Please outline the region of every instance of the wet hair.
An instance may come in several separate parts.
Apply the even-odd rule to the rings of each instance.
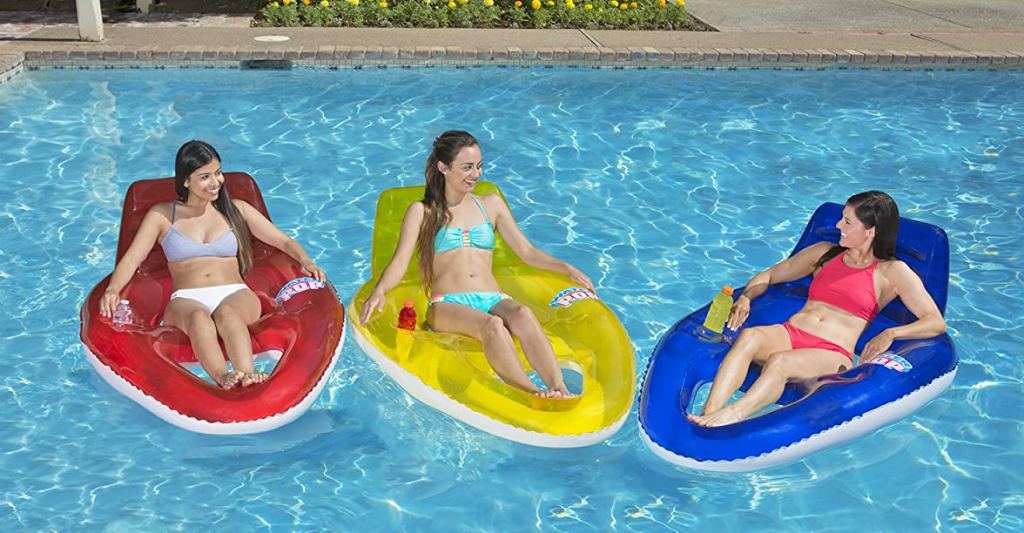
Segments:
[[[423,200],[425,210],[424,217],[419,230],[418,241],[419,256],[418,263],[422,287],[428,293],[433,274],[434,241],[440,229],[450,221],[451,215],[448,209],[445,193],[445,175],[438,169],[438,161],[450,167],[462,149],[467,147],[478,146],[478,141],[469,133],[462,131],[446,131],[435,139],[432,150],[427,160],[425,171],[426,190]]]
[[[186,182],[196,170],[214,161],[221,162],[221,158],[216,150],[208,143],[196,139],[183,144],[177,153],[175,161],[175,188],[179,202],[186,203],[190,194]],[[237,256],[240,275],[244,278],[252,269],[251,233],[243,216],[231,201],[226,186],[222,186],[217,199],[213,201],[214,207],[226,217],[233,232],[238,242],[238,252]]]
[[[875,234],[872,244],[872,254],[880,260],[889,260],[895,257],[900,215],[896,202],[885,192],[872,190],[853,195],[847,200],[846,205],[852,207],[856,216],[868,229],[875,228]],[[837,245],[825,252],[815,265],[819,268],[848,248]]]

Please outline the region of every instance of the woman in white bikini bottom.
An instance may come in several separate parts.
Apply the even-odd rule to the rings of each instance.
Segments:
[[[248,288],[246,284],[230,284],[210,287],[189,289],[182,289],[172,292],[170,299],[183,298],[196,301],[205,306],[209,311],[212,314],[227,297],[240,290]]]

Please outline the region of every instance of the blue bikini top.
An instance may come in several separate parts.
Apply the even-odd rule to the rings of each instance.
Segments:
[[[435,254],[441,253],[458,248],[471,247],[493,251],[495,244],[495,236],[493,227],[485,211],[478,200],[471,196],[485,218],[485,221],[469,228],[463,228],[447,226],[442,227],[436,236],[434,242]]]
[[[177,202],[173,202],[172,209],[171,228],[160,243],[168,262],[177,262],[200,257],[236,257],[238,249],[238,243],[232,228],[218,239],[209,243],[203,243],[197,242],[184,235],[173,226]]]

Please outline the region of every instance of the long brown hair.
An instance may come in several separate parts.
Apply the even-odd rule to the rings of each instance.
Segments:
[[[179,200],[183,203],[188,201],[189,191],[185,183],[196,170],[214,161],[222,162],[218,153],[212,146],[205,142],[197,140],[193,140],[184,144],[178,151],[175,162],[175,189]],[[238,243],[238,251],[237,256],[240,276],[244,279],[252,268],[251,233],[243,216],[231,201],[226,184],[221,189],[217,199],[213,201],[214,207],[227,218],[230,227],[233,231]]]
[[[879,260],[889,260],[895,257],[900,216],[897,204],[886,192],[872,190],[853,195],[847,200],[846,205],[852,207],[856,216],[868,229],[876,228],[874,239],[872,243],[872,253]],[[819,268],[848,248],[836,245],[820,257],[814,268]]]
[[[435,139],[425,167],[426,190],[422,202],[424,206],[424,217],[419,231],[418,242],[419,256],[418,263],[422,286],[428,294],[433,274],[434,241],[438,233],[451,219],[445,195],[445,176],[438,168],[438,161],[450,166],[464,147],[478,146],[478,141],[470,134],[463,131],[447,131]]]

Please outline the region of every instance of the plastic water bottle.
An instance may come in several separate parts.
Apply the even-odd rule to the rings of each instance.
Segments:
[[[723,286],[721,292],[714,297],[706,318],[703,324],[705,328],[716,333],[722,333],[734,302],[732,296],[733,292],[733,288],[729,286]]]
[[[410,331],[414,331],[416,329],[417,317],[413,300],[406,300],[403,307],[398,316],[397,328]]]
[[[121,325],[132,324],[134,319],[132,310],[129,305],[129,300],[123,299],[125,300],[120,300],[120,302],[115,309],[112,319],[113,324]]]

